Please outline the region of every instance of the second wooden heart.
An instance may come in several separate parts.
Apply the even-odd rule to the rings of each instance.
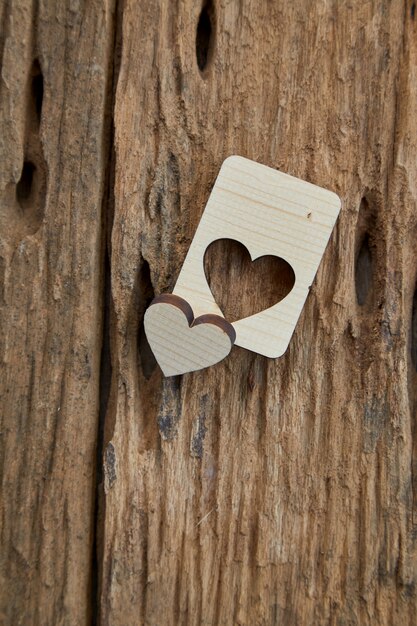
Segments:
[[[147,338],[154,355],[165,376],[178,375],[202,369],[217,363],[228,355],[234,343],[236,335],[233,326],[222,317],[212,314],[203,315],[195,319],[191,308],[187,301],[172,294],[165,294],[154,299],[145,314],[144,325]]]

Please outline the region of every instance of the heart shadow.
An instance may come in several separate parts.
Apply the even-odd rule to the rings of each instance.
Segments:
[[[225,317],[230,323],[253,315],[273,306],[285,298],[291,291],[295,283],[295,274],[290,264],[282,258],[271,255],[266,255],[258,258],[253,261],[246,247],[241,243],[232,239],[219,239],[214,241],[207,247],[204,257],[204,269],[207,281],[216,302]]]

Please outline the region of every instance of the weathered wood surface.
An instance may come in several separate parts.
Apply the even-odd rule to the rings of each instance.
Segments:
[[[1,199],[2,415],[1,619],[7,624],[84,624],[93,617],[108,625],[414,624],[417,607],[417,222],[416,199],[417,15],[412,1],[350,2],[212,1],[197,29],[201,3],[124,0],[114,15],[109,5],[40,3],[37,12],[21,0],[1,6],[0,60],[2,69]],[[335,191],[342,197],[342,212],[287,354],[276,362],[235,347],[227,360],[207,370],[164,380],[144,341],[143,313],[153,295],[172,290],[222,159],[234,152]],[[44,96],[39,134],[28,88],[37,57],[44,77]],[[44,175],[14,203],[26,147],[30,159]],[[108,171],[107,133],[112,129],[106,110],[111,101],[112,61],[115,67],[113,167]],[[98,438],[103,458],[103,487],[96,517],[94,469]],[[99,366],[102,342],[101,383],[103,450],[98,436]],[[104,240],[108,240],[110,270],[104,295]],[[223,278],[214,262],[210,275],[218,292]],[[254,291],[244,274],[240,288]],[[94,533],[97,537],[97,559],[93,559]],[[111,191],[103,203],[106,179]]]
[[[1,468],[0,624],[31,625],[85,624],[90,621],[94,546],[95,481],[103,295],[103,205],[109,149],[107,116],[110,68],[113,61],[114,16],[112,2],[61,3],[20,0],[0,4],[1,39],[0,44],[1,79],[0,90],[0,260],[1,372],[0,376]]]
[[[412,624],[416,609],[416,516],[412,519],[413,491],[412,468],[416,404],[413,386],[417,382],[410,355],[411,313],[417,266],[416,179],[415,175],[416,27],[410,2],[213,2],[211,13],[213,32],[206,68],[200,74],[194,50],[200,8],[196,2],[156,3],[149,1],[124,3],[122,57],[115,102],[115,206],[111,255],[113,388],[107,415],[107,457],[101,609],[104,623],[191,624]],[[241,154],[338,192],[343,199],[342,214],[286,357],[272,361],[235,348],[229,358],[212,369],[174,381],[164,379],[143,360],[137,346],[138,329],[148,293],[168,291],[174,283],[221,162],[229,153]],[[355,257],[360,258],[355,284]]]

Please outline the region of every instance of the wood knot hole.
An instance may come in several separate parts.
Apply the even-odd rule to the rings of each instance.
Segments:
[[[44,81],[43,76],[39,62],[36,58],[32,66],[32,78],[31,87],[33,106],[38,124],[40,123],[41,118],[43,101],[44,91]]]
[[[16,186],[16,197],[18,201],[21,208],[25,209],[29,207],[33,184],[34,177],[36,170],[36,166],[30,161],[25,161],[23,165],[21,176]]]
[[[196,34],[196,54],[197,64],[201,72],[205,70],[212,54],[213,42],[213,32],[214,8],[212,0],[206,0],[202,8],[199,18]]]
[[[374,278],[374,262],[375,242],[376,220],[376,208],[374,202],[370,203],[366,197],[362,198],[359,210],[356,239],[355,275],[355,283],[356,297],[358,305],[363,306],[368,303],[373,288]]]

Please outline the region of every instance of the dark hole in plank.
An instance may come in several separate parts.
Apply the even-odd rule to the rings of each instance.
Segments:
[[[198,66],[201,72],[206,68],[211,52],[212,47],[213,27],[212,21],[214,14],[214,9],[212,1],[208,0],[203,6],[200,15],[197,27],[196,38],[196,54]]]
[[[363,306],[366,302],[372,285],[373,277],[373,261],[369,234],[365,233],[360,246],[356,261],[355,274],[355,282],[357,301],[360,306]]]
[[[40,65],[38,60],[36,59],[33,64],[32,71],[32,96],[36,113],[38,124],[41,119],[43,100],[44,92],[44,83],[43,76]]]
[[[144,327],[144,313],[154,298],[155,296],[150,274],[150,270],[149,263],[144,259],[140,272],[139,283],[140,297],[144,304],[143,313],[140,322],[138,336],[138,351],[141,368],[144,376],[148,381],[155,369],[157,364],[147,339]]]
[[[27,208],[31,195],[33,186],[33,182],[34,176],[36,169],[35,165],[29,161],[24,161],[21,177],[16,187],[16,196],[19,203],[22,208]]]

